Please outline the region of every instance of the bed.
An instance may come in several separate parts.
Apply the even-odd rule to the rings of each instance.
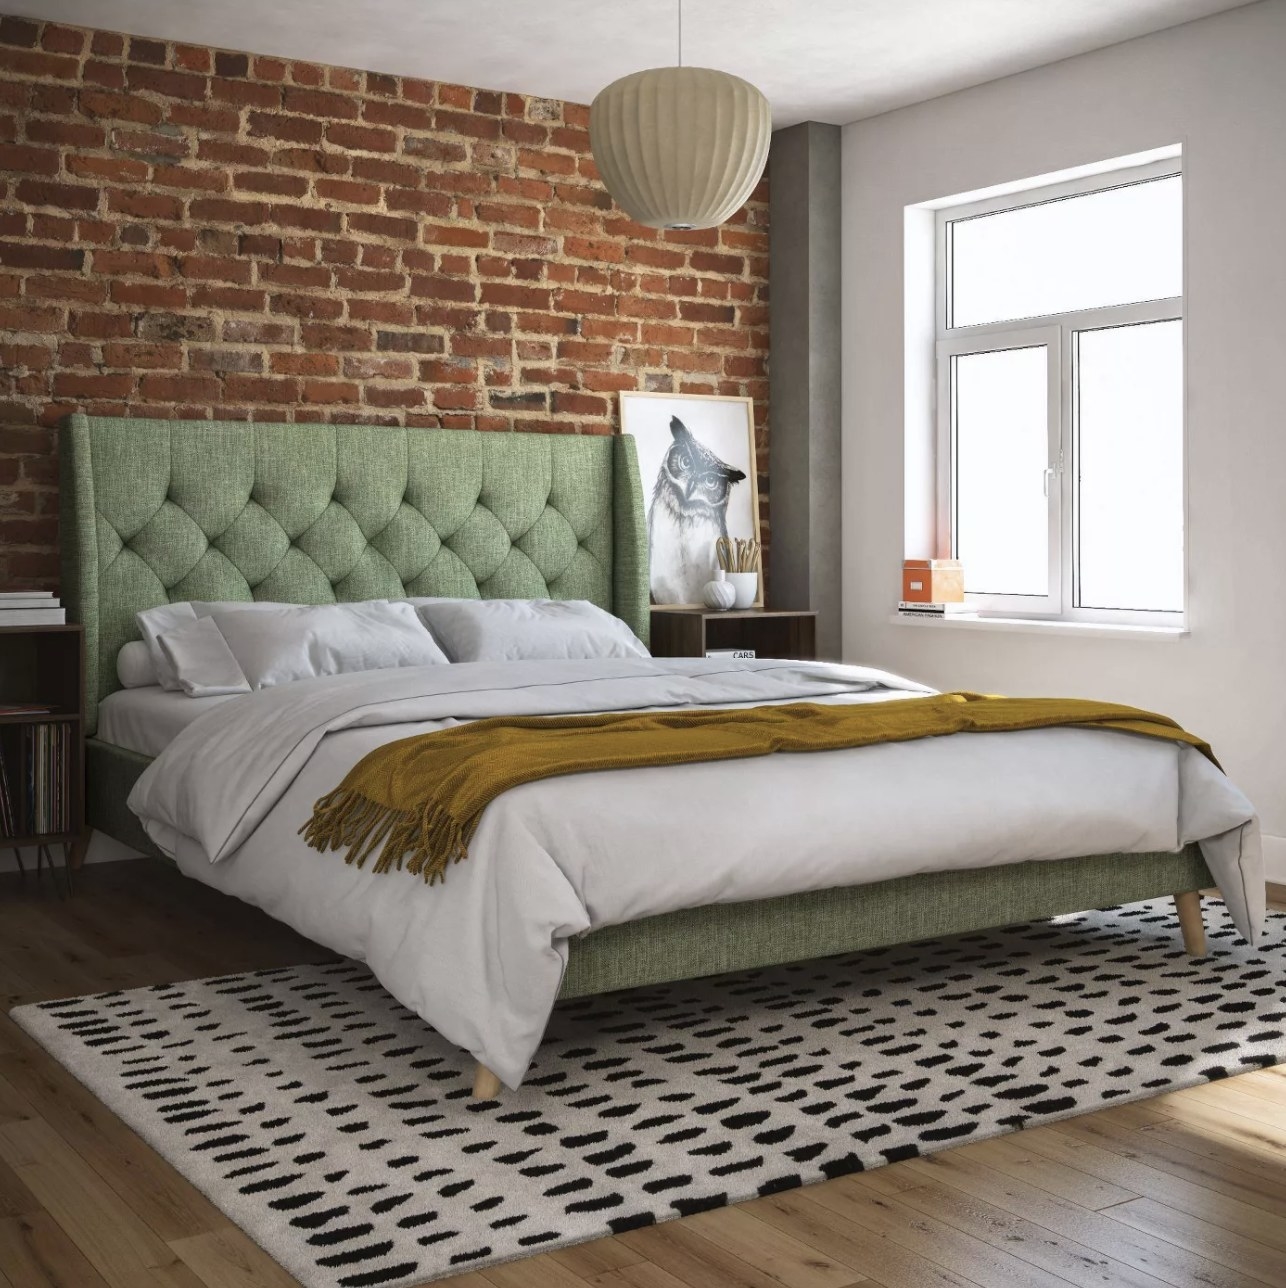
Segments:
[[[125,804],[158,747],[124,737],[109,742],[98,725],[98,706],[119,688],[114,660],[123,644],[138,637],[134,613],[168,601],[262,599],[306,604],[415,596],[585,599],[615,614],[647,642],[648,610],[645,510],[633,442],[627,438],[335,426],[107,419],[77,415],[61,433],[63,596],[72,619],[83,623],[87,656],[87,808],[89,825],[145,853],[165,857]],[[849,952],[1164,896],[1175,896],[1189,952],[1204,951],[1198,891],[1215,883],[1198,844],[998,863],[672,910],[578,933],[563,944],[557,996],[564,998]],[[1263,902],[1248,859],[1249,882],[1239,894],[1252,919]],[[479,1055],[478,1095],[494,1093],[497,1079]]]

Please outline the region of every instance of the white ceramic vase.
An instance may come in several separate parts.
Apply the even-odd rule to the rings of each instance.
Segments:
[[[715,572],[714,579],[706,583],[703,589],[702,596],[704,603],[710,608],[717,611],[725,611],[733,607],[736,596],[734,587],[727,579],[723,568]]]
[[[738,609],[745,609],[753,606],[758,592],[759,572],[743,572],[741,573],[726,573],[726,579],[733,587],[735,594],[734,607]]]

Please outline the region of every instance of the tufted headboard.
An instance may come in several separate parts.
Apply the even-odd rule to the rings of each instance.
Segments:
[[[311,603],[419,596],[588,599],[620,617],[646,642],[649,633],[646,518],[632,438],[437,430],[339,425],[147,420],[73,415],[61,431],[62,596],[72,619],[85,625],[88,732],[95,730],[97,701],[119,687],[114,660],[122,644],[139,637],[133,616],[142,609],[175,600],[264,600]]]

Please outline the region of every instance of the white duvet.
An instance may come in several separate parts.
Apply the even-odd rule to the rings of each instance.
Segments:
[[[687,907],[764,898],[926,872],[1101,853],[1173,850],[1198,840],[1240,932],[1254,942],[1263,922],[1265,893],[1258,827],[1252,806],[1229,780],[1193,748],[1143,737],[1081,728],[959,735],[846,750],[683,766],[597,772],[536,782],[505,793],[487,808],[465,860],[434,887],[402,871],[377,875],[306,847],[296,833],[320,798],[368,751],[386,742],[480,717],[799,701],[856,702],[892,700],[929,692],[910,681],[864,668],[793,662],[623,659],[460,664],[349,674],[287,685],[233,698],[187,727],[143,773],[128,801],[153,840],[191,876],[249,902],[340,953],[365,961],[394,996],[516,1088],[538,1046],[566,964],[568,938],[600,927]]]

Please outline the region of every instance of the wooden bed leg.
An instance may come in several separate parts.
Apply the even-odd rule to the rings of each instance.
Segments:
[[[472,1097],[477,1100],[490,1100],[498,1098],[502,1089],[501,1080],[488,1068],[479,1062],[475,1067]]]
[[[1196,891],[1187,891],[1175,894],[1174,898],[1182,933],[1185,949],[1191,956],[1200,958],[1206,955],[1205,931],[1200,893]]]

